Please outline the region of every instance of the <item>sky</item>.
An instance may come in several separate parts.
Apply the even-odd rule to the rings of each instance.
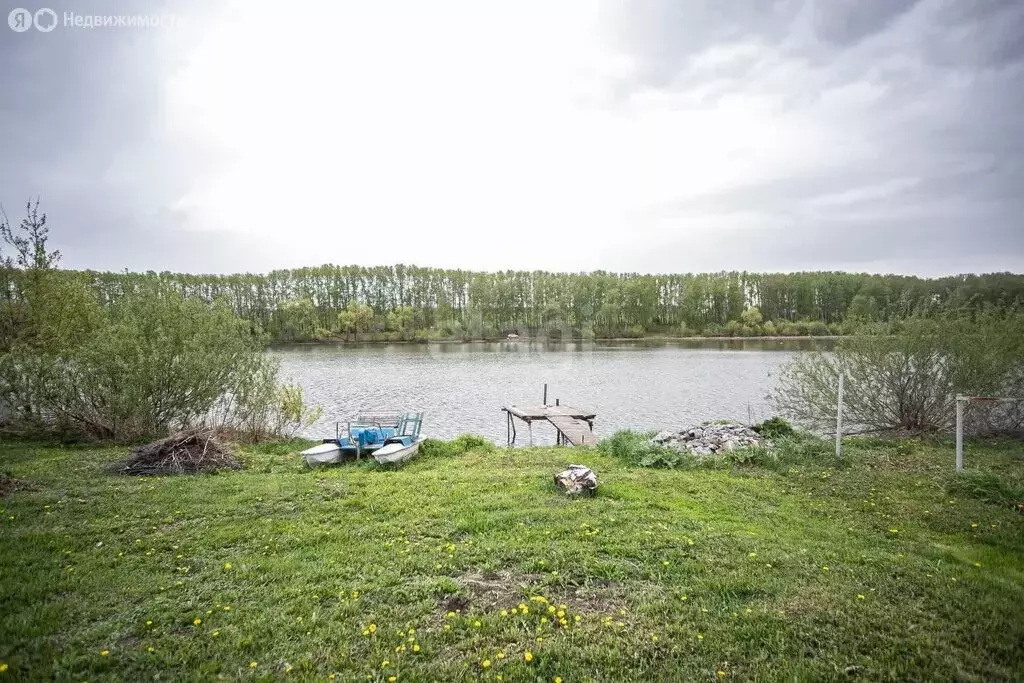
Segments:
[[[404,264],[462,269],[655,272],[838,270],[929,275],[1024,270],[1024,3],[1016,0],[362,0],[263,2],[256,0],[50,0],[58,21],[49,32],[0,27],[0,200],[12,222],[20,221],[27,198],[39,196],[65,267],[132,271],[249,272],[323,264]],[[158,26],[75,26],[71,15],[163,17]],[[28,0],[1,0],[3,15],[42,8]]]

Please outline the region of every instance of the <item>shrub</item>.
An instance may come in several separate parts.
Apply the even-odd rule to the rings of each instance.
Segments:
[[[1016,313],[1003,315],[983,314],[969,318],[952,315],[939,319],[914,318],[903,322],[896,334],[884,334],[884,328],[861,327],[856,334],[839,339],[833,354],[814,353],[797,356],[784,370],[774,396],[779,410],[805,426],[824,430],[834,425],[837,397],[838,373],[845,372],[844,416],[850,427],[864,429],[949,430],[953,424],[956,394],[1018,395],[1024,386],[1024,342],[1019,331],[1024,328],[1024,316]],[[1019,405],[1009,404],[990,411],[970,410],[969,428],[976,431],[1020,428],[1023,418]]]
[[[493,452],[496,448],[493,443],[480,436],[471,434],[463,434],[450,441],[428,438],[423,441],[420,447],[420,454],[427,457],[455,457],[463,455],[471,451],[477,451],[487,453]]]
[[[783,418],[778,416],[774,416],[757,425],[753,425],[752,429],[768,439],[774,439],[793,435],[795,431],[788,421]]]
[[[647,467],[664,467],[673,468],[694,463],[694,456],[682,453],[674,449],[650,442],[655,432],[635,432],[631,430],[620,430],[613,435],[600,441],[597,448],[601,453],[615,457],[633,465]]]

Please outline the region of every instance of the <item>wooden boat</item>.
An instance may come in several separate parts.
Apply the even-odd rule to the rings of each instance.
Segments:
[[[418,451],[424,437],[399,436],[391,438],[384,446],[374,452],[373,456],[376,461],[381,464],[401,464],[415,455]]]

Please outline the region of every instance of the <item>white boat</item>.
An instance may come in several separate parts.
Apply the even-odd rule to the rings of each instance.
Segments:
[[[422,436],[415,439],[407,439],[396,438],[387,443],[382,447],[373,452],[373,456],[376,461],[381,464],[399,464],[404,462],[416,454],[423,440]]]
[[[337,442],[328,442],[310,448],[305,450],[300,453],[308,466],[315,466],[325,464],[333,464],[341,461],[342,457],[342,453],[341,448]]]

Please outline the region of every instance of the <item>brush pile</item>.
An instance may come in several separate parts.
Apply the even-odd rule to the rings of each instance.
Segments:
[[[242,467],[235,457],[233,450],[219,441],[215,430],[202,428],[182,431],[168,437],[134,449],[130,457],[114,464],[114,470],[119,473],[130,475],[166,475],[205,472],[212,472],[223,469],[238,469]]]

